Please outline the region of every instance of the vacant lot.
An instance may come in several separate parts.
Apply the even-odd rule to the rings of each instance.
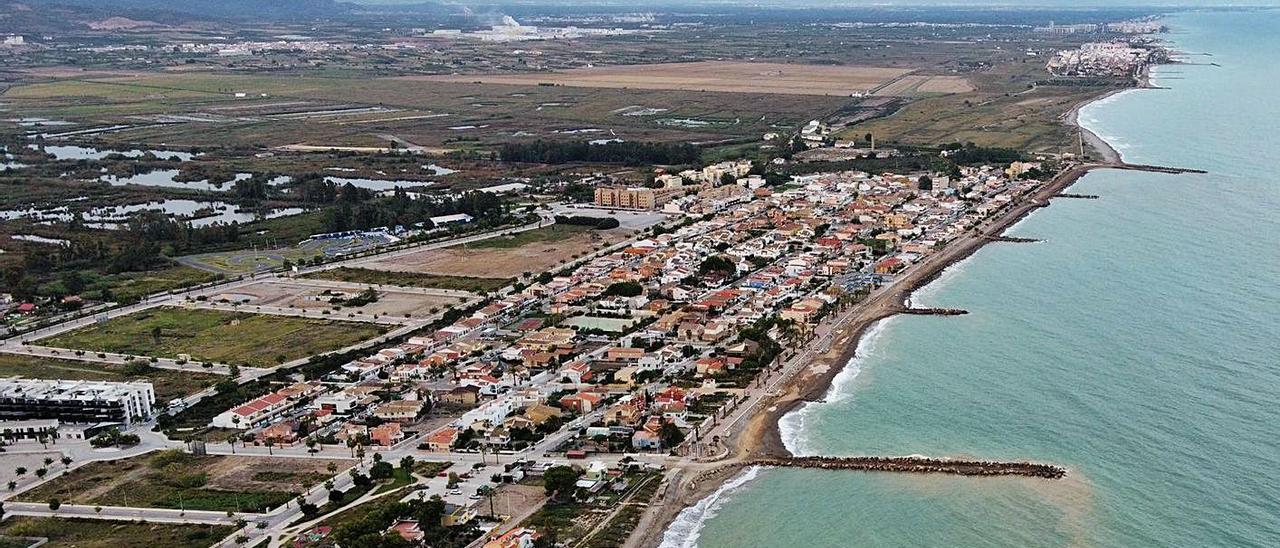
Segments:
[[[175,449],[116,461],[96,462],[85,465],[21,495],[20,500],[42,502],[55,498],[67,503],[113,506],[128,506],[220,511],[262,512],[288,501],[307,486],[321,483],[331,475],[326,468],[331,461],[339,470],[349,465],[347,460],[303,459],[230,456],[194,456]]]
[[[344,311],[372,315],[400,317],[420,317],[429,315],[439,309],[459,302],[459,298],[439,295],[434,295],[383,287],[377,288],[378,299],[371,303],[355,307],[342,305],[341,301],[347,300],[359,294],[364,289],[352,287],[327,288],[318,283],[293,282],[285,280],[263,281],[238,288],[233,292],[213,296],[211,300],[241,303],[250,306],[256,305],[295,309],[318,310],[339,308]]]
[[[699,62],[597,67],[542,74],[459,75],[435,77],[412,77],[446,81],[522,85],[546,83],[577,87],[622,88],[743,93],[761,93],[795,95],[829,95],[846,96],[867,91],[912,71],[895,68],[712,61]]]
[[[510,278],[489,278],[427,274],[423,273],[388,271],[363,268],[341,267],[308,274],[304,277],[311,279],[333,280],[356,283],[444,289],[483,293],[496,290],[510,283]]]
[[[444,275],[490,278],[517,278],[525,273],[537,274],[587,254],[598,248],[618,242],[626,237],[627,232],[616,230],[600,231],[587,227],[557,224],[507,237],[494,238],[464,246],[423,251],[367,263],[363,266],[371,269]]]
[[[118,318],[43,340],[39,344],[57,347],[148,356],[175,358],[180,354],[189,354],[193,360],[221,362],[262,367],[268,367],[295,359],[342,348],[373,337],[385,331],[385,327],[367,323],[328,321],[212,310],[165,307]]]
[[[134,380],[148,381],[153,384],[156,394],[157,402],[162,405],[172,399],[193,394],[227,377],[219,375],[184,372],[152,368],[142,371],[136,371],[127,366],[47,358],[15,354],[0,353],[0,377],[13,377],[78,380],[107,381],[116,382]]]
[[[41,546],[48,548],[205,548],[228,536],[234,529],[229,526],[158,524],[156,523],[126,522],[86,519],[44,518],[14,516],[4,521],[0,528],[0,544],[14,537],[48,538],[49,542]],[[0,545],[1,546],[30,546],[29,542]]]

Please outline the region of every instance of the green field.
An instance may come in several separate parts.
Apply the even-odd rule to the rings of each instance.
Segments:
[[[386,331],[386,326],[364,323],[307,319],[246,313],[164,307],[117,318],[40,341],[41,345],[84,350],[173,358],[186,353],[194,360],[220,362],[260,367],[269,367],[297,359],[342,348],[374,337]]]
[[[331,280],[356,283],[456,290],[478,293],[485,293],[499,289],[511,283],[512,279],[500,278],[485,278],[462,276],[453,276],[406,272],[377,270],[361,268],[342,267],[310,273],[303,278]]]
[[[226,377],[221,375],[183,372],[153,368],[140,372],[132,372],[129,366],[97,363],[0,353],[0,377],[20,376],[26,378],[108,381],[116,382],[138,380],[151,382],[155,389],[158,406],[172,399],[190,395],[215,384]]]
[[[494,248],[499,249],[510,249],[538,243],[555,242],[581,234],[595,232],[596,228],[579,225],[556,224],[545,227],[526,231],[509,236],[491,238],[468,244],[464,247],[476,249]]]
[[[175,266],[166,269],[144,272],[131,272],[104,276],[87,286],[89,290],[100,290],[105,289],[110,292],[117,301],[132,302],[144,296],[160,292],[209,282],[217,279],[217,275],[184,266]]]
[[[0,546],[31,546],[30,542],[21,542],[11,537],[48,538],[49,542],[43,546],[49,548],[202,548],[210,546],[231,534],[234,528],[228,526],[194,525],[182,525],[65,518],[42,518],[15,516],[4,521],[0,526]]]

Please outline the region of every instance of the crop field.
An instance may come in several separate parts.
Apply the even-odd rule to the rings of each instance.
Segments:
[[[326,284],[310,281],[271,280],[259,282],[237,288],[231,293],[215,296],[210,300],[217,301],[225,300],[250,306],[265,306],[308,310],[339,309],[345,312],[354,312],[362,314],[408,318],[426,316],[446,306],[458,304],[461,297],[445,295],[441,290],[434,293],[425,290],[397,289],[393,287],[377,287],[378,298],[375,302],[355,307],[330,302],[334,299],[342,300],[353,297],[362,291],[362,286],[350,286],[346,284],[327,284],[331,286],[340,285],[344,287],[326,287]]]
[[[5,520],[0,526],[0,547],[31,547],[32,541],[18,541],[17,538],[43,538],[49,540],[41,547],[48,548],[150,548],[162,546],[168,548],[205,548],[223,539],[233,531],[233,526],[184,525],[138,522],[126,522],[90,519],[60,518],[46,518],[14,516]]]
[[[212,310],[164,307],[117,318],[42,340],[38,344],[64,348],[172,358],[184,353],[199,361],[212,361],[262,367],[268,367],[311,355],[339,349],[377,336],[386,330],[385,326],[366,323],[320,320]]]
[[[833,113],[849,102],[848,93],[798,94],[803,87],[817,82],[784,76],[748,88],[720,91],[710,88],[692,94],[677,87],[629,86],[602,87],[538,86],[536,79],[516,86],[475,83],[478,77],[463,77],[455,82],[422,77],[348,78],[280,77],[235,74],[143,73],[132,76],[69,80],[14,86],[4,98],[14,114],[77,122],[69,130],[120,123],[134,127],[100,136],[104,141],[134,144],[163,143],[172,147],[227,145],[358,147],[378,149],[391,145],[390,135],[437,152],[516,139],[595,139],[594,134],[637,141],[707,141],[756,135],[782,127],[796,126],[816,116]],[[831,90],[881,83],[880,73],[897,76],[905,70],[794,66],[809,71],[835,69],[851,79],[827,83]],[[246,93],[247,97],[236,99],[235,92]]]
[[[516,278],[527,272],[535,275],[624,239],[628,233],[625,229],[600,231],[586,227],[558,224],[505,237],[489,239],[468,245],[443,249],[426,250],[361,264],[368,269],[441,275],[487,278]]]
[[[128,366],[84,361],[56,359],[17,354],[0,353],[0,377],[10,377],[19,376],[24,378],[82,380],[120,382],[134,380],[147,381],[153,383],[158,403],[162,404],[174,398],[187,396],[209,387],[226,377],[219,375],[151,368],[141,372],[129,370]]]
[[[292,459],[222,455],[218,456],[194,456],[175,449],[120,460],[89,463],[21,495],[20,500],[39,502],[57,498],[65,503],[158,508],[184,508],[190,510],[261,512],[281,505],[309,486],[321,483],[331,475],[326,469],[330,462],[343,469],[351,463],[342,459]]]
[[[425,78],[443,81],[519,85],[553,84],[558,86],[693,91],[708,91],[734,93],[758,93],[796,95],[833,95],[846,97],[873,89],[912,72],[906,69],[893,68],[713,61],[672,63],[584,68],[552,73],[521,74],[464,75]]]

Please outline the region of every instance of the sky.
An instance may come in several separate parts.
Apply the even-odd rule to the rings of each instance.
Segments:
[[[1226,1],[1204,0],[757,0],[682,0],[678,2],[659,0],[660,4],[689,6],[701,4],[718,5],[771,6],[785,6],[789,7],[804,6],[833,8],[840,7],[883,7],[906,6],[914,7],[935,5],[951,7],[964,6],[980,7],[993,6],[1050,7],[1133,7],[1166,6],[1228,7],[1233,6],[1280,6],[1280,0],[1232,0]],[[591,0],[435,0],[441,3],[468,5],[525,4],[589,5],[595,3]],[[425,0],[344,0],[355,3],[388,5],[421,3]],[[600,4],[615,5],[624,3],[636,5],[636,11],[644,11],[646,3],[621,0],[605,0]]]

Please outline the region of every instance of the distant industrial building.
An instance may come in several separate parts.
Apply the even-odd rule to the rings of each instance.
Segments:
[[[19,421],[45,419],[54,419],[66,423],[79,424],[118,423],[127,424],[150,418],[156,401],[153,385],[148,382],[121,382],[25,379],[0,379],[0,420]]]

